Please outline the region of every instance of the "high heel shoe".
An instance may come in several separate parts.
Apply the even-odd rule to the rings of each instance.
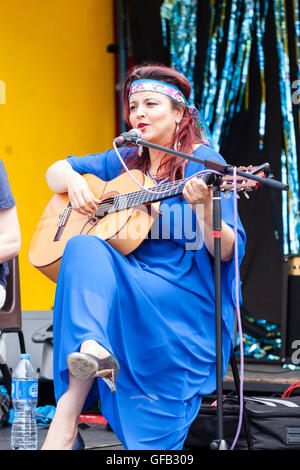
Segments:
[[[75,438],[73,443],[71,451],[72,450],[83,450],[85,449],[85,445],[83,440],[79,432],[78,432]]]
[[[99,359],[95,356],[88,353],[74,352],[67,356],[67,363],[70,374],[80,381],[84,381],[88,379],[98,377],[102,378],[109,387],[112,392],[115,392],[116,388],[116,381],[119,370],[119,365],[115,357],[111,354],[103,359]]]

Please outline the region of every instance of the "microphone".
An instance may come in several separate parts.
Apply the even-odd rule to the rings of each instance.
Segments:
[[[120,136],[117,137],[112,141],[118,145],[122,145],[123,143],[127,141],[132,142],[136,142],[137,139],[142,137],[142,132],[138,129],[131,129],[131,130],[127,132],[123,132]]]

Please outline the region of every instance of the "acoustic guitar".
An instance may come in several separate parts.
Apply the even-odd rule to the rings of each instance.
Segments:
[[[164,183],[157,185],[149,178],[139,170],[132,170],[132,174],[138,182],[146,188],[150,188],[151,192],[140,188],[126,172],[111,181],[104,181],[92,174],[83,175],[93,193],[100,201],[94,217],[85,216],[72,209],[67,193],[55,193],[44,210],[38,222],[31,240],[29,251],[29,262],[55,283],[57,281],[61,260],[67,241],[72,237],[79,234],[93,235],[105,240],[122,254],[127,255],[137,248],[147,236],[156,218],[160,216],[159,206],[162,200],[181,195],[187,179]],[[249,192],[258,188],[260,184],[255,181],[237,176],[237,191],[242,192],[247,196]],[[266,178],[267,163],[258,167],[240,167],[239,170]],[[222,176],[220,191],[233,191],[233,176]],[[206,173],[199,176],[207,185],[212,184],[216,176],[212,173]]]

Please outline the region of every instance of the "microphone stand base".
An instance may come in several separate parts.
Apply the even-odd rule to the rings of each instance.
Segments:
[[[219,450],[223,450],[221,451],[228,450],[229,450],[229,447],[226,441],[227,440],[215,440],[211,442],[210,446],[210,450],[214,451]]]

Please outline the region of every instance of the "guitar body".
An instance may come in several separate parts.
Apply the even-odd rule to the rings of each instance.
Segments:
[[[29,262],[38,269],[52,281],[57,281],[61,260],[67,241],[74,236],[79,234],[96,236],[106,241],[125,256],[137,248],[147,236],[154,221],[158,216],[160,202],[152,203],[150,212],[148,205],[140,205],[108,214],[96,219],[84,216],[69,207],[69,199],[67,193],[55,194],[50,200],[42,214],[33,234],[29,250]],[[139,191],[140,187],[132,180],[128,174],[125,173],[110,181],[104,181],[93,175],[89,174],[83,175],[95,196],[102,202],[117,195]],[[138,170],[133,170],[132,173],[136,180],[145,187],[151,187],[155,186],[151,179]]]

